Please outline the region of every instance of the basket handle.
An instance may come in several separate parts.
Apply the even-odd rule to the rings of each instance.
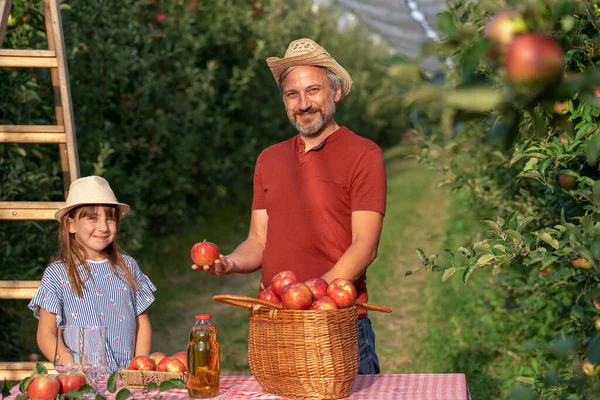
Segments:
[[[259,299],[245,296],[227,295],[213,295],[213,300],[224,303],[249,309],[253,309],[256,305],[260,305],[271,308],[282,310],[284,308],[280,305],[272,303]],[[358,302],[354,302],[355,306],[361,308],[371,311],[374,311],[386,313],[392,313],[391,309],[387,307],[381,306]]]
[[[245,296],[225,295],[213,295],[213,300],[227,304],[233,305],[245,308],[252,310],[256,305],[260,305],[265,306],[271,308],[280,309],[284,308],[280,305],[272,303],[259,299]]]

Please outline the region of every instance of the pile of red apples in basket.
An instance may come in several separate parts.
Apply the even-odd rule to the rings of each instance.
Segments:
[[[357,292],[354,285],[351,281],[340,278],[333,279],[329,284],[323,279],[319,277],[313,278],[303,282],[298,281],[297,277],[293,271],[283,271],[273,277],[269,286],[261,290],[258,295],[258,299],[277,305],[281,305],[284,309],[295,310],[333,310],[341,308],[345,308],[353,306],[357,297]]]

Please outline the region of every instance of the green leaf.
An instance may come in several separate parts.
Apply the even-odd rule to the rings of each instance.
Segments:
[[[597,365],[600,361],[600,334],[596,333],[593,337],[590,343],[587,355],[587,358],[595,365]]]
[[[516,231],[512,230],[505,230],[504,233],[508,235],[513,241],[516,244],[520,243],[522,241],[522,237],[520,233]]]
[[[555,249],[558,249],[560,243],[549,234],[545,232],[542,233],[534,233],[534,235],[551,246]]]
[[[458,250],[463,256],[467,258],[471,258],[472,256],[471,252],[467,249],[464,247],[460,247]]]
[[[512,388],[511,387],[510,400],[538,400],[539,398],[537,392],[529,388],[520,386],[516,386]]]
[[[426,263],[427,261],[427,259],[424,252],[420,249],[418,249],[416,250],[423,263]]]
[[[75,390],[70,390],[65,393],[65,397],[71,399],[82,399],[85,397],[85,393],[83,392],[81,392],[77,389],[73,389]]]
[[[437,24],[439,31],[446,35],[452,36],[458,33],[458,30],[454,21],[454,17],[452,13],[448,11],[444,11],[437,14]]]
[[[114,371],[109,377],[107,381],[107,390],[111,393],[115,393],[117,388],[116,381],[118,375],[118,371]]]
[[[1,393],[2,397],[2,398],[7,397],[10,395],[10,392],[12,388],[12,384],[11,382],[6,380],[6,378],[4,378],[4,381]]]
[[[147,389],[148,391],[157,390],[159,388],[158,384],[154,382],[150,382],[149,384],[148,382]]]
[[[496,89],[484,87],[478,88],[460,89],[445,95],[445,102],[448,106],[459,109],[476,112],[482,112],[491,110],[498,106],[502,101],[502,96]]]
[[[463,52],[461,59],[462,73],[464,78],[467,79],[478,69],[482,59],[484,59],[485,54],[487,53],[490,46],[490,41],[486,38],[481,38],[477,40]]]
[[[500,227],[497,222],[493,220],[490,218],[485,218],[480,221],[488,225],[495,231],[500,231]]]
[[[477,265],[485,265],[496,258],[496,256],[492,254],[484,254],[477,259]]]
[[[38,373],[43,374],[47,374],[48,372],[45,366],[42,364],[38,362],[37,362],[35,367],[35,371]]]
[[[186,386],[185,382],[179,379],[170,379],[166,381],[163,381],[160,385],[160,390],[162,391],[166,391],[175,388],[184,387]]]
[[[131,392],[127,389],[124,388],[119,391],[116,396],[116,400],[124,400],[128,398],[131,394]]]
[[[600,134],[596,133],[589,140],[586,145],[585,152],[587,161],[590,166],[597,163],[600,156]]]
[[[591,249],[593,258],[598,259],[600,259],[600,235],[596,235],[593,240],[592,243]]]
[[[468,267],[452,267],[447,269],[446,269],[442,277],[442,282],[444,282],[448,280],[455,272],[466,269]]]
[[[556,340],[550,345],[549,349],[556,357],[561,358],[565,358],[573,354],[578,350],[579,344],[577,340],[568,336],[567,338],[561,338]]]

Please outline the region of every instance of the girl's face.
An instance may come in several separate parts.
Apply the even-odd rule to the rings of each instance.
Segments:
[[[118,229],[117,213],[114,208],[102,206],[87,206],[75,212],[74,217],[68,219],[69,225],[69,232],[73,234],[78,242],[86,249],[88,260],[95,261],[101,261],[106,258],[104,251],[115,239]]]

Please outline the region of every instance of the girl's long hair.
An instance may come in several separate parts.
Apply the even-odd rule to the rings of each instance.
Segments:
[[[95,215],[98,207],[103,207],[106,215],[115,219],[118,225],[119,214],[117,206],[97,204],[99,205],[86,205],[75,208],[71,210],[62,218],[58,232],[58,249],[55,261],[59,261],[64,263],[71,288],[78,296],[82,296],[86,279],[93,279],[90,266],[87,262],[87,254],[85,249],[77,240],[74,234],[69,232],[68,217],[74,220]],[[122,281],[134,289],[139,289],[131,271],[126,264],[122,256],[122,251],[116,239],[104,249],[104,253],[109,261],[112,272]],[[80,265],[85,272],[85,277],[80,274]]]

